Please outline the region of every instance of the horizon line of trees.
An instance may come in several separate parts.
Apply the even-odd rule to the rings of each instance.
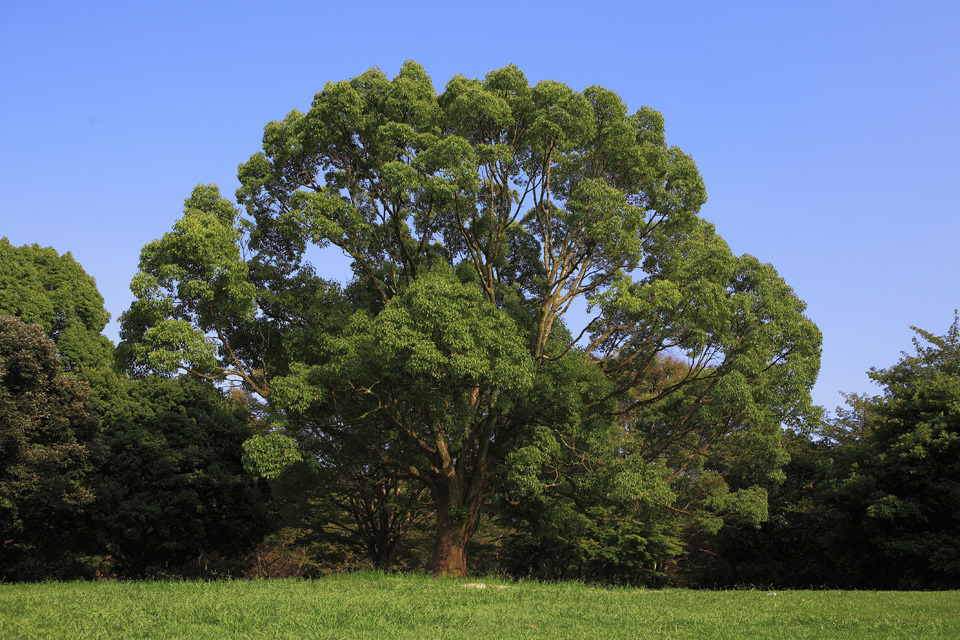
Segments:
[[[366,567],[405,571],[426,571],[433,536],[432,507],[422,489],[363,465],[346,474],[267,426],[266,406],[253,397],[193,376],[131,378],[113,366],[113,346],[101,334],[108,318],[94,284],[70,255],[32,245],[16,248],[1,239],[0,282],[0,580],[255,576],[307,576]],[[761,486],[768,516],[751,521],[729,518],[713,531],[696,530],[693,518],[675,524],[692,528],[673,537],[654,524],[610,516],[616,508],[592,512],[575,497],[557,492],[522,498],[508,491],[489,499],[492,513],[471,544],[471,571],[548,580],[572,579],[617,584],[672,584],[703,587],[957,588],[960,583],[960,532],[956,507],[960,498],[960,326],[957,317],[943,336],[917,329],[916,351],[891,367],[869,372],[883,392],[875,396],[850,395],[834,417],[780,433],[785,464]],[[663,369],[682,365],[665,360]]]
[[[49,329],[21,320],[29,311],[11,304],[8,286],[0,297],[0,511],[2,581],[166,577],[303,577],[367,567],[403,571],[425,571],[431,539],[431,506],[419,490],[364,469],[345,477],[264,428],[263,406],[253,399],[193,377],[131,379],[111,369],[107,358],[80,365],[82,349],[60,353]],[[699,587],[766,586],[805,588],[956,588],[960,582],[957,548],[957,409],[960,398],[960,327],[957,318],[943,337],[917,329],[916,354],[870,376],[884,387],[880,396],[849,395],[847,408],[807,430],[783,430],[782,445],[789,456],[781,478],[768,481],[769,517],[755,523],[727,522],[712,536],[694,535],[674,547],[639,548],[627,525],[592,515],[556,495],[517,502],[509,494],[492,498],[492,517],[483,524],[472,546],[472,572],[549,580],[571,579],[612,584],[670,584]],[[34,246],[15,249],[21,254],[55,251]]]
[[[616,94],[596,85],[579,92],[552,80],[531,85],[512,64],[477,80],[457,76],[438,94],[421,66],[408,61],[393,80],[375,69],[317,92],[311,108],[266,125],[262,149],[241,165],[235,205],[210,184],[194,188],[171,232],[144,246],[117,347],[101,335],[108,317],[94,283],[67,253],[0,242],[0,421],[0,579],[223,574],[300,575],[363,566],[461,576],[474,572],[627,584],[931,587],[956,586],[960,568],[957,528],[957,322],[943,337],[921,331],[916,354],[872,375],[885,391],[876,397],[848,397],[849,409],[826,421],[809,396],[819,369],[821,338],[803,303],[770,265],[734,253],[698,213],[707,195],[693,159],[666,143],[662,115],[646,106],[631,114]],[[334,247],[352,260],[346,284],[318,276],[307,255]],[[580,305],[588,310],[583,331],[570,329],[566,312]]]

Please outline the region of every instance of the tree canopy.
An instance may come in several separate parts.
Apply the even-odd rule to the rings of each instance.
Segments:
[[[464,574],[467,547],[493,494],[546,495],[561,488],[577,512],[590,519],[617,518],[652,527],[640,514],[653,509],[719,522],[733,512],[757,513],[754,479],[777,473],[780,424],[798,422],[811,413],[809,393],[819,369],[820,333],[804,313],[804,304],[774,270],[751,256],[736,256],[698,212],[707,195],[693,159],[666,143],[663,117],[646,106],[631,114],[616,93],[595,85],[579,92],[553,80],[531,84],[514,65],[491,72],[482,80],[455,76],[439,96],[421,66],[408,61],[392,81],[377,69],[324,87],[307,113],[296,111],[264,128],[263,148],[239,167],[238,209],[210,185],[195,188],[172,232],[144,247],[132,289],[137,299],[123,317],[119,355],[133,372],[184,372],[243,385],[269,403],[274,424],[328,465],[371,465],[426,488],[434,501],[437,535],[430,569],[437,573]],[[350,274],[317,274],[311,262],[319,250],[338,250],[351,260]],[[614,500],[621,513],[598,513],[590,503]],[[750,470],[727,482],[731,459]]]
[[[56,345],[65,369],[72,372],[77,372],[110,366],[112,347],[107,338],[101,335],[111,316],[104,310],[104,301],[94,281],[73,258],[69,252],[60,256],[55,249],[38,245],[13,247],[6,238],[0,238],[0,313],[18,316],[26,323],[40,325]]]

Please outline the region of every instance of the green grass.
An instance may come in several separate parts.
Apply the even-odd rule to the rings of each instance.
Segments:
[[[308,581],[140,582],[68,583],[0,585],[0,638],[355,638],[398,639],[463,638],[486,640],[497,638],[732,638],[743,640],[762,638],[960,638],[960,592],[887,592],[787,591],[771,595],[764,591],[721,591],[605,589],[575,584],[517,583],[506,589],[464,587],[461,581],[361,573]]]

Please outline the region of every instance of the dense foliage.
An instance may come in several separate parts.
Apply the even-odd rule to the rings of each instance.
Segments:
[[[785,468],[787,481],[771,493],[771,518],[758,529],[725,531],[716,545],[717,558],[703,576],[708,581],[791,586],[824,586],[862,588],[960,588],[960,325],[956,319],[944,336],[916,328],[915,355],[906,355],[889,369],[872,369],[869,376],[882,387],[881,395],[848,395],[848,406],[838,411],[836,417],[803,435],[791,432],[784,435],[793,461]]]
[[[849,581],[859,586],[927,587],[960,588],[960,401],[960,325],[956,319],[944,336],[917,329],[916,355],[907,355],[891,368],[870,371],[871,378],[883,387],[882,395],[861,400],[860,424],[849,425],[861,435],[848,446],[846,465],[831,487],[830,503],[840,514],[836,538]]]
[[[247,555],[268,530],[267,503],[261,487],[241,466],[241,444],[252,435],[254,422],[246,402],[228,400],[210,384],[188,378],[131,380],[110,370],[113,347],[100,332],[109,317],[93,281],[71,257],[48,248],[30,247],[13,248],[0,240],[0,309],[17,315],[0,315],[0,580],[118,576],[123,577],[200,574],[205,571],[243,573]]]
[[[69,574],[78,558],[78,544],[74,537],[76,518],[82,507],[90,503],[94,496],[87,476],[100,452],[98,420],[89,403],[87,387],[72,375],[63,373],[55,346],[39,326],[26,324],[14,316],[0,314],[0,579],[20,579]]]
[[[246,405],[226,402],[216,389],[195,379],[184,378],[171,380],[153,377],[125,384],[102,417],[102,441],[110,453],[93,480],[94,501],[87,512],[92,537],[110,558],[110,570],[127,577],[193,574],[202,575],[204,565],[220,571],[237,571],[236,562],[250,552],[267,531],[268,514],[265,497],[242,465],[242,444],[253,434]]]

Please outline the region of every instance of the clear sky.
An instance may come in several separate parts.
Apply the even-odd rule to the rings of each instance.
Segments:
[[[350,78],[375,65],[392,77],[407,58],[422,63],[439,91],[457,72],[474,78],[513,62],[534,82],[552,78],[579,90],[596,83],[619,93],[632,111],[646,104],[664,113],[668,140],[693,156],[705,180],[710,200],[701,211],[736,253],[750,253],[773,265],[808,305],[808,314],[823,331],[823,365],[813,400],[831,410],[842,401],[839,392],[876,392],[865,371],[894,364],[913,336],[910,324],[942,334],[960,305],[960,208],[957,197],[960,153],[960,1],[665,2],[336,2],[20,2],[0,0],[0,231],[16,245],[37,243],[71,253],[96,280],[114,320],[128,307],[140,248],[171,228],[193,186],[214,181],[228,195],[236,189],[236,166],[259,149],[263,126],[294,109],[306,110],[325,82]],[[119,327],[113,321],[106,332],[116,342]]]

